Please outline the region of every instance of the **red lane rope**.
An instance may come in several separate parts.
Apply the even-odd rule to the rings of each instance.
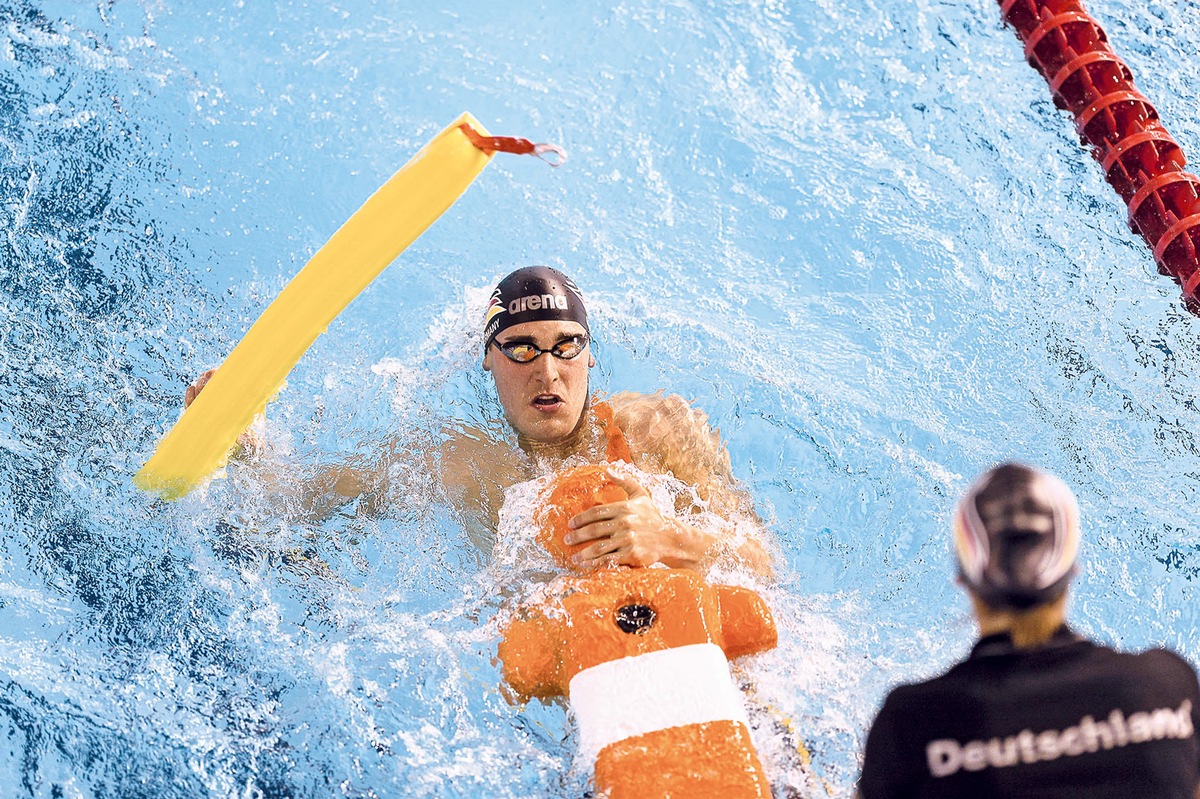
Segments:
[[[998,0],[1003,19],[1012,26],[1023,43],[1026,60],[1047,79],[1056,103],[1075,115],[1077,129],[1105,170],[1106,179],[1128,205],[1130,225],[1147,241],[1161,272],[1174,278],[1182,287],[1188,308],[1200,314],[1200,180],[1184,171],[1185,159],[1181,148],[1161,124],[1155,107],[1135,87],[1131,71],[1113,50],[1103,29],[1078,0]]]
[[[556,145],[544,143],[535,143],[527,139],[517,137],[483,136],[467,123],[463,122],[459,126],[475,147],[486,152],[501,152],[522,155],[535,155],[555,167],[561,166],[567,159],[566,152]]]
[[[1132,74],[1126,64],[1113,53],[1108,51],[1089,51],[1072,60],[1062,67],[1050,82],[1051,91],[1062,103],[1061,107],[1073,109],[1078,104],[1071,101],[1078,95],[1084,97],[1094,94],[1096,81],[1103,80],[1106,74],[1105,67],[1111,67],[1118,70],[1118,75],[1108,77],[1113,81],[1122,79],[1132,83]],[[1064,84],[1077,75],[1087,83],[1073,92],[1068,92]],[[1097,69],[1085,69],[1088,67],[1100,67]]]

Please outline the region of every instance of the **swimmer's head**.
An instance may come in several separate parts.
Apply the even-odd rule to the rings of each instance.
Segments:
[[[954,516],[954,541],[961,582],[992,608],[1019,611],[1041,606],[1061,597],[1077,570],[1075,563],[1080,540],[1079,514],[1075,498],[1068,487],[1056,477],[1023,465],[1004,464],[989,471],[976,480],[959,504]]]
[[[483,368],[491,373],[506,418],[525,446],[567,447],[584,428],[589,392],[589,370],[595,363],[591,353],[587,318],[580,292],[569,278],[550,267],[538,266],[519,269],[501,280],[493,293],[484,323]]]
[[[577,322],[586,334],[589,330],[586,311],[581,293],[572,280],[557,270],[547,266],[531,266],[516,270],[502,279],[493,291],[485,313],[483,334],[485,351],[498,334],[508,328],[525,322],[544,321],[562,321]]]

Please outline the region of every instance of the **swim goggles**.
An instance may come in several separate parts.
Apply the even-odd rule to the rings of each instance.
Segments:
[[[542,349],[530,342],[523,341],[507,342],[502,344],[492,341],[493,345],[509,360],[518,363],[529,363],[535,360],[541,355],[547,353],[561,360],[571,360],[580,355],[587,346],[589,341],[588,336],[578,335],[560,341],[548,349]]]

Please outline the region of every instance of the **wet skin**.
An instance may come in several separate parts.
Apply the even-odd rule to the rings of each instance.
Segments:
[[[557,358],[547,352],[526,363],[513,362],[491,344],[484,353],[483,368],[491,374],[507,420],[517,434],[519,446],[528,453],[553,462],[575,456],[589,457],[587,442],[594,429],[591,422],[588,371],[595,363],[588,346],[572,359]],[[625,474],[613,474],[614,480],[624,487],[629,499],[589,509],[571,520],[570,544],[587,544],[575,558],[584,567],[620,565],[643,566],[659,563],[674,567],[704,569],[721,555],[721,534],[710,533],[680,518],[664,517],[641,482]],[[443,462],[443,478],[474,492],[478,503],[487,493],[489,506],[502,502],[502,488],[522,479],[524,468],[510,458],[506,446],[464,436],[457,444],[472,453]],[[387,479],[371,469],[336,467],[305,483],[324,487],[302,503],[317,516],[338,498],[354,498],[377,490]],[[585,332],[580,324],[568,321],[544,321],[516,324],[497,335],[497,343],[529,343],[544,351]],[[710,476],[693,456],[682,462],[656,463],[668,451],[653,448],[644,452],[638,447],[645,442],[635,437],[630,439],[636,466],[653,471],[666,470],[708,486]],[[770,559],[757,541],[747,541],[737,546],[737,553],[753,570],[770,576]],[[247,431],[235,459],[261,450],[256,432]],[[187,388],[184,405],[190,405],[212,375],[211,369]],[[669,417],[659,413],[668,401],[645,396],[647,412],[656,420]],[[479,464],[496,470],[499,491],[492,492],[487,479],[480,480]],[[726,503],[742,506],[735,493],[721,494]],[[378,502],[386,501],[386,493],[380,492]],[[705,441],[711,435],[703,428]]]
[[[540,450],[568,445],[581,421],[588,399],[588,371],[595,363],[588,346],[574,359],[561,359],[545,352],[527,364],[511,361],[495,346],[512,343],[530,343],[541,349],[549,349],[560,342],[586,333],[581,324],[567,321],[538,321],[515,325],[502,331],[485,353],[483,368],[491,373],[508,422],[524,441]]]

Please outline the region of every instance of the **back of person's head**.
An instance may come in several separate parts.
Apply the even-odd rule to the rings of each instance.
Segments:
[[[1017,648],[1033,647],[1049,639],[1064,620],[1065,595],[1068,584],[1077,572],[1076,561],[1080,538],[1078,506],[1069,488],[1058,478],[1027,466],[1006,463],[988,471],[975,481],[959,504],[954,517],[954,539],[960,579],[970,592],[981,620],[997,621],[1008,630]]]

